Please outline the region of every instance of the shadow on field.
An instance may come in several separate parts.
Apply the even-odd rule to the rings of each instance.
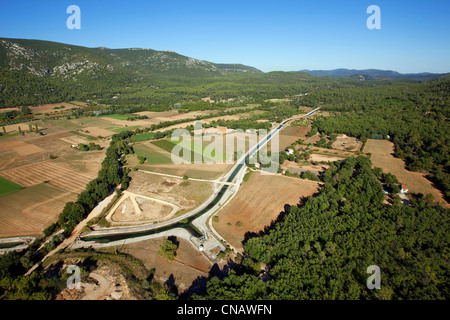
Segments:
[[[207,282],[211,279],[215,277],[219,278],[221,280],[229,274],[230,270],[236,269],[239,265],[234,262],[233,260],[229,259],[226,264],[221,270],[217,263],[213,265],[209,271],[208,276],[203,276],[198,278],[194,280],[190,287],[179,296],[180,300],[185,300],[189,299],[193,295],[206,295],[206,288]]]

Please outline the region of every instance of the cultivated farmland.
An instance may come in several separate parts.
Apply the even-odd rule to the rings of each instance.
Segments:
[[[73,169],[66,165],[50,160],[32,164],[26,165],[6,170],[0,172],[0,176],[24,187],[31,187],[42,183],[45,181],[52,185],[67,191],[76,193],[81,192],[88,183],[95,178],[91,175],[83,173]]]
[[[0,178],[0,196],[8,194],[16,191],[21,189],[22,187],[8,180],[1,177]]]
[[[7,195],[0,196],[0,219],[1,223],[0,232],[0,237],[8,237],[30,235],[40,235],[44,229],[56,220],[58,216],[62,211],[66,202],[75,200],[77,195],[60,188],[44,183],[39,184],[28,188],[23,189]]]
[[[318,191],[320,184],[316,182],[283,176],[277,175],[264,175],[257,171],[250,176],[248,181],[244,182],[236,196],[220,211],[217,214],[219,221],[213,224],[214,227],[219,234],[234,247],[238,250],[242,250],[242,243],[246,233],[257,233],[264,229],[264,227],[269,226],[273,220],[276,220],[280,213],[285,210],[285,205],[289,205],[296,206],[300,201],[301,197],[307,197],[312,195]]]

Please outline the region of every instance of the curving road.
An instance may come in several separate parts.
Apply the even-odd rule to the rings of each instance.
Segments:
[[[114,245],[120,243],[126,243],[128,239],[135,241],[141,237],[151,237],[167,235],[172,230],[180,227],[180,223],[186,219],[190,219],[192,225],[203,235],[211,235],[208,240],[214,242],[213,244],[225,249],[219,240],[220,236],[215,234],[208,225],[208,219],[213,214],[231,198],[239,189],[246,168],[245,163],[246,159],[253,156],[257,151],[263,147],[290,122],[297,119],[311,116],[321,109],[318,108],[304,115],[293,117],[283,121],[278,127],[274,129],[256,145],[238,159],[231,169],[220,178],[215,181],[215,188],[213,193],[210,198],[197,208],[176,218],[169,221],[149,225],[126,227],[107,228],[90,232],[82,236],[78,243],[74,247],[87,246],[92,246],[97,247]]]

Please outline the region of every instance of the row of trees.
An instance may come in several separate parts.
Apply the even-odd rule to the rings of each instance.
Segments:
[[[64,228],[66,235],[70,235],[74,227],[86,217],[98,203],[107,197],[111,190],[121,183],[121,188],[126,189],[130,180],[127,174],[129,171],[122,167],[122,155],[127,154],[134,153],[132,147],[124,140],[132,135],[128,130],[120,133],[113,135],[110,145],[106,152],[106,156],[97,177],[87,185],[85,190],[80,193],[76,202],[68,202],[59,217],[57,223],[50,226],[44,231],[44,235],[48,235],[52,233],[58,228]]]

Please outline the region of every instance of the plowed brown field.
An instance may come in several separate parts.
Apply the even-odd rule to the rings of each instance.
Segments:
[[[286,204],[294,206],[300,202],[300,198],[310,196],[317,192],[320,187],[319,183],[308,180],[277,175],[263,175],[258,171],[255,170],[248,181],[244,182],[236,196],[216,215],[219,217],[219,222],[213,224],[216,231],[234,247],[238,250],[242,250],[242,242],[247,232],[253,232],[257,233],[271,224],[272,220],[276,220],[280,213],[284,211],[284,207]],[[242,223],[242,227],[237,225],[238,221]]]
[[[5,178],[24,187],[29,187],[37,185],[46,181],[55,186],[67,191],[77,193],[81,192],[89,182],[96,177],[79,171],[51,160],[41,162],[22,166],[6,170],[0,172],[0,176]]]

